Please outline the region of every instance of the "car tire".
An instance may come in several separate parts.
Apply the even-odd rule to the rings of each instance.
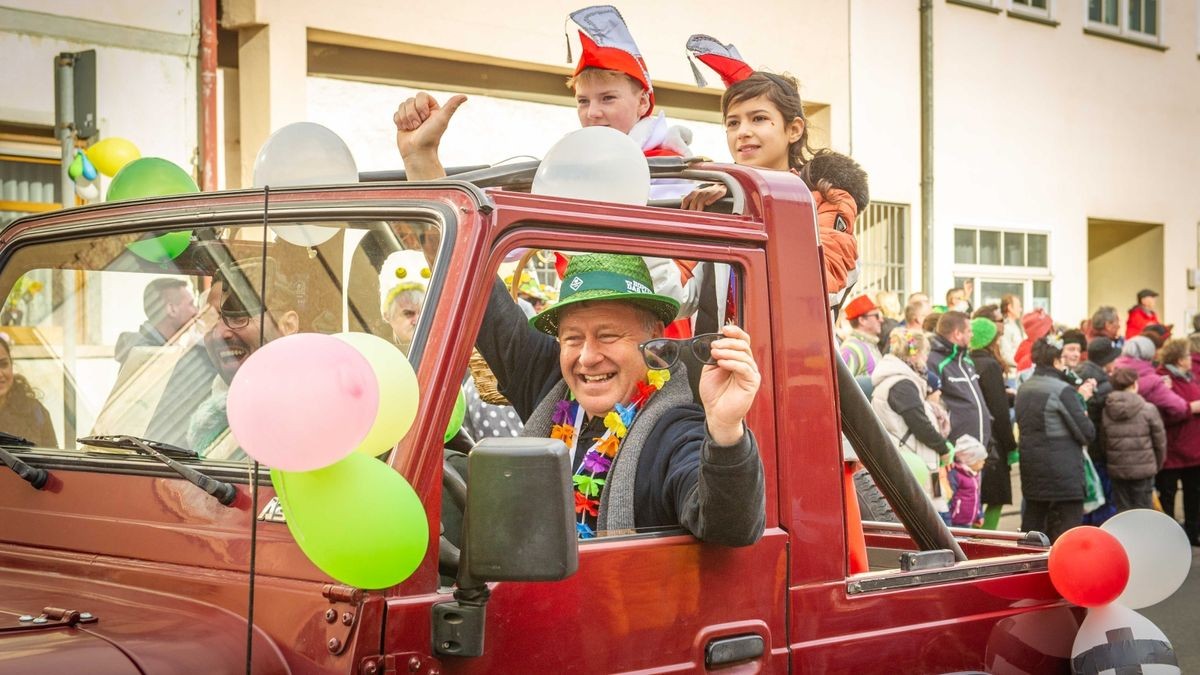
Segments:
[[[878,488],[867,470],[863,468],[856,472],[853,476],[859,507],[861,520],[895,523],[899,521],[887,500]]]

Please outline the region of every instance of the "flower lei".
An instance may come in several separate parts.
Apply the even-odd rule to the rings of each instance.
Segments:
[[[603,420],[606,431],[601,437],[591,439],[595,442],[586,452],[582,461],[572,478],[575,502],[575,510],[578,515],[577,530],[580,538],[592,538],[596,536],[595,530],[588,521],[598,518],[600,495],[606,483],[607,473],[611,468],[620,446],[635,418],[651,396],[669,381],[670,373],[666,370],[650,370],[647,375],[647,382],[637,382],[635,394],[628,405],[616,404],[615,409],[606,414]],[[551,438],[562,440],[574,454],[578,440],[577,435],[584,416],[577,402],[569,398],[557,403],[552,418]]]

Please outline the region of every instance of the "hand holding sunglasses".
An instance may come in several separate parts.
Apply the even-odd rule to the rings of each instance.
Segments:
[[[685,349],[690,351],[700,363],[707,365],[716,365],[717,361],[712,357],[712,343],[724,337],[721,333],[707,333],[684,339],[662,338],[655,338],[642,343],[639,346],[647,367],[653,370],[669,369],[677,362]]]
[[[704,407],[709,435],[717,445],[731,446],[739,442],[744,432],[744,419],[754,399],[761,382],[761,377],[750,347],[750,336],[738,326],[728,325],[719,333],[702,334],[688,339],[655,338],[639,345],[647,366],[652,369],[668,368],[677,363],[684,349],[690,349],[696,360],[704,364],[699,387],[700,401]]]

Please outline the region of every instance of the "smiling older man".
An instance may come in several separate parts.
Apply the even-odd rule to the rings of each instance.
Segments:
[[[733,546],[754,543],[763,532],[765,517],[764,478],[756,443],[743,421],[761,381],[745,331],[727,325],[720,334],[679,341],[662,338],[664,325],[676,316],[678,301],[653,292],[649,273],[641,257],[590,253],[573,257],[566,271],[559,303],[527,321],[499,283],[494,287],[477,345],[496,375],[502,390],[526,423],[524,435],[560,438],[572,453],[577,524],[581,538],[598,533],[681,525],[702,540]],[[695,404],[678,351],[690,348],[704,366],[699,388],[703,407]]]

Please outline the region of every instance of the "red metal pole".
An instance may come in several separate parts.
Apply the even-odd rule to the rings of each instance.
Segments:
[[[217,58],[217,0],[200,0],[200,64],[199,73],[200,103],[200,186],[203,191],[213,191],[217,189],[217,115],[216,80]]]

